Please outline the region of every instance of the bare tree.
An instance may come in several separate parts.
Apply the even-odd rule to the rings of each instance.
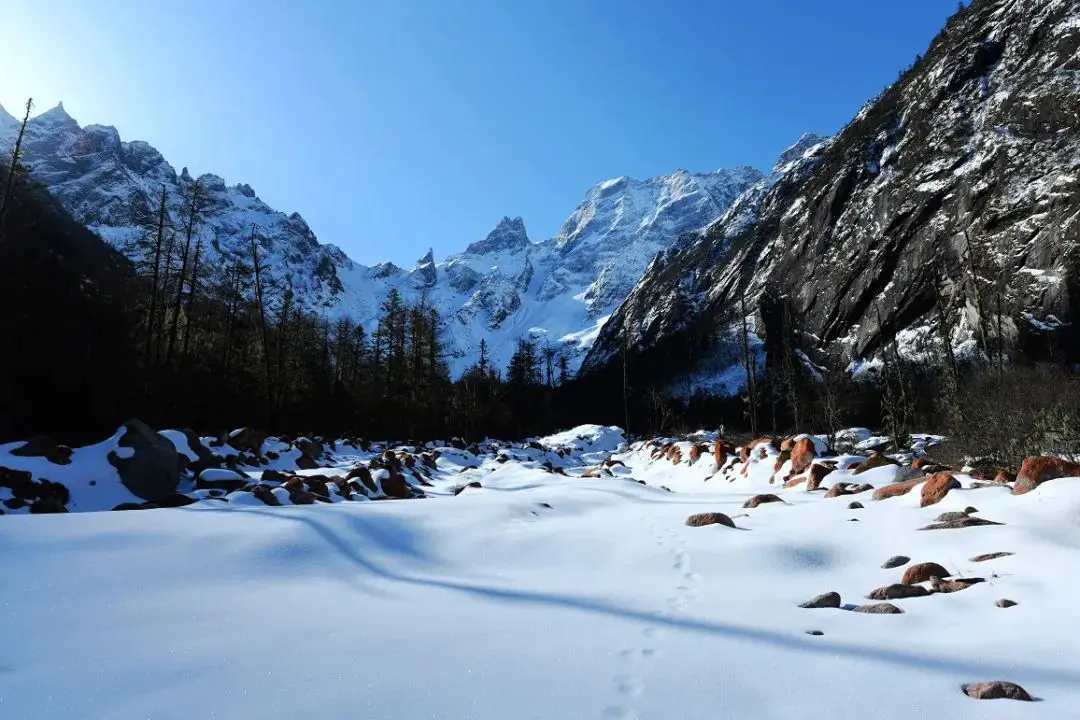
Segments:
[[[6,181],[3,194],[0,198],[0,244],[4,241],[7,213],[12,202],[18,178],[22,171],[21,159],[23,155],[22,146],[33,105],[32,97],[26,101],[25,113],[18,132],[15,143],[10,154]]]

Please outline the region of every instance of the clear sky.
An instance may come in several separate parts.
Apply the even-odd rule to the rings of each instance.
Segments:
[[[646,178],[681,168],[696,171],[746,164],[764,169],[803,132],[834,133],[922,51],[958,5],[954,0],[306,0],[0,0],[6,60],[0,76],[0,102],[12,113],[31,94],[41,112],[61,101],[78,122],[116,125],[124,139],[143,139],[156,146],[174,166],[250,184],[272,207],[302,213],[323,242],[333,242],[362,263],[390,260],[408,266],[431,245],[440,257],[484,236],[503,215],[522,216],[534,240],[553,235],[589,187],[620,174]]]

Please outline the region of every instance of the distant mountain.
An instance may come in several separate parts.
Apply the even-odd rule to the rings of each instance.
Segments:
[[[521,218],[504,218],[487,237],[438,262],[430,251],[410,270],[388,263],[369,266],[353,262],[337,246],[321,243],[298,213],[286,214],[266,205],[248,185],[228,185],[217,175],[190,176],[186,168],[177,173],[155,148],[142,141],[123,142],[115,128],[98,125],[82,127],[60,105],[31,120],[25,142],[26,162],[35,177],[77,218],[114,246],[128,252],[153,221],[162,187],[169,193],[169,214],[176,225],[183,217],[183,196],[197,181],[208,198],[201,229],[207,242],[208,264],[222,266],[234,258],[249,258],[252,226],[257,225],[260,250],[272,282],[291,283],[299,303],[333,317],[347,316],[373,330],[380,305],[392,287],[413,303],[422,300],[438,309],[446,322],[452,369],[458,373],[475,359],[479,342],[486,339],[494,363],[506,364],[517,339],[525,335],[566,349],[575,369],[605,321],[638,280],[653,255],[719,218],[743,192],[761,182],[763,175],[751,167],[697,174],[683,171],[646,180],[624,177],[604,182],[591,189],[555,237],[539,241],[530,240]],[[9,148],[19,122],[0,107],[0,141]]]
[[[871,102],[829,143],[810,137],[780,158],[783,172],[758,183],[692,243],[678,245],[655,260],[600,333],[584,365],[587,373],[602,371],[629,346],[652,382],[733,392],[745,381],[735,337],[745,304],[755,346],[767,357],[787,335],[809,361],[857,370],[875,362],[885,340],[896,335],[900,352],[913,360],[942,354],[942,330],[959,356],[974,357],[1003,349],[1007,356],[1041,358],[1078,342],[1073,324],[1080,321],[1080,19],[1080,5],[1074,0],[977,0],[950,20],[929,48],[899,80]]]

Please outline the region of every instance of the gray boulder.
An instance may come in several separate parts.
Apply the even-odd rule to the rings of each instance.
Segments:
[[[132,418],[123,424],[125,432],[118,443],[120,448],[128,448],[131,452],[109,452],[108,460],[116,468],[125,487],[137,496],[149,501],[154,501],[176,492],[180,477],[178,453],[172,443],[141,421]]]

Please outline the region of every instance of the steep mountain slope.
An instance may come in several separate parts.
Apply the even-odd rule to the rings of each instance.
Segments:
[[[1003,344],[1008,354],[1029,351],[1077,316],[1075,260],[1080,220],[1080,5],[1074,0],[978,0],[951,20],[926,53],[899,81],[866,106],[832,142],[792,154],[790,170],[771,184],[759,184],[694,242],[657,258],[602,331],[585,364],[587,371],[604,369],[627,342],[639,353],[660,357],[675,347],[691,347],[690,362],[644,364],[672,377],[706,367],[717,377],[731,371],[730,340],[744,298],[756,333],[767,347],[791,328],[800,347],[816,359],[842,365],[873,357],[885,336],[898,335],[902,351],[914,356],[928,350],[940,306],[954,346],[962,352],[993,351],[997,346],[997,305],[1000,296]]]
[[[334,245],[321,244],[298,213],[284,215],[265,204],[248,185],[227,186],[221,178],[210,174],[194,178],[184,169],[178,174],[153,147],[143,142],[123,142],[114,128],[96,125],[81,128],[61,105],[32,119],[25,143],[26,161],[36,180],[44,184],[75,217],[117,247],[137,256],[136,243],[154,223],[161,190],[168,191],[171,223],[181,229],[185,216],[185,197],[197,183],[205,198],[200,226],[209,267],[224,267],[234,261],[249,259],[252,227],[258,225],[257,240],[271,282],[279,289],[290,283],[300,304],[333,317],[349,317],[373,331],[381,302],[393,287],[409,302],[424,302],[438,309],[445,321],[452,368],[458,373],[474,360],[480,340],[486,340],[494,363],[506,364],[516,340],[525,335],[566,350],[575,369],[605,319],[629,292],[654,254],[719,217],[740,194],[763,176],[751,167],[695,175],[684,171],[647,180],[620,178],[593,187],[556,236],[536,243],[528,237],[522,219],[504,219],[488,236],[438,263],[430,252],[410,271],[388,263],[370,266],[355,263]],[[0,143],[9,148],[19,123],[0,108]]]

